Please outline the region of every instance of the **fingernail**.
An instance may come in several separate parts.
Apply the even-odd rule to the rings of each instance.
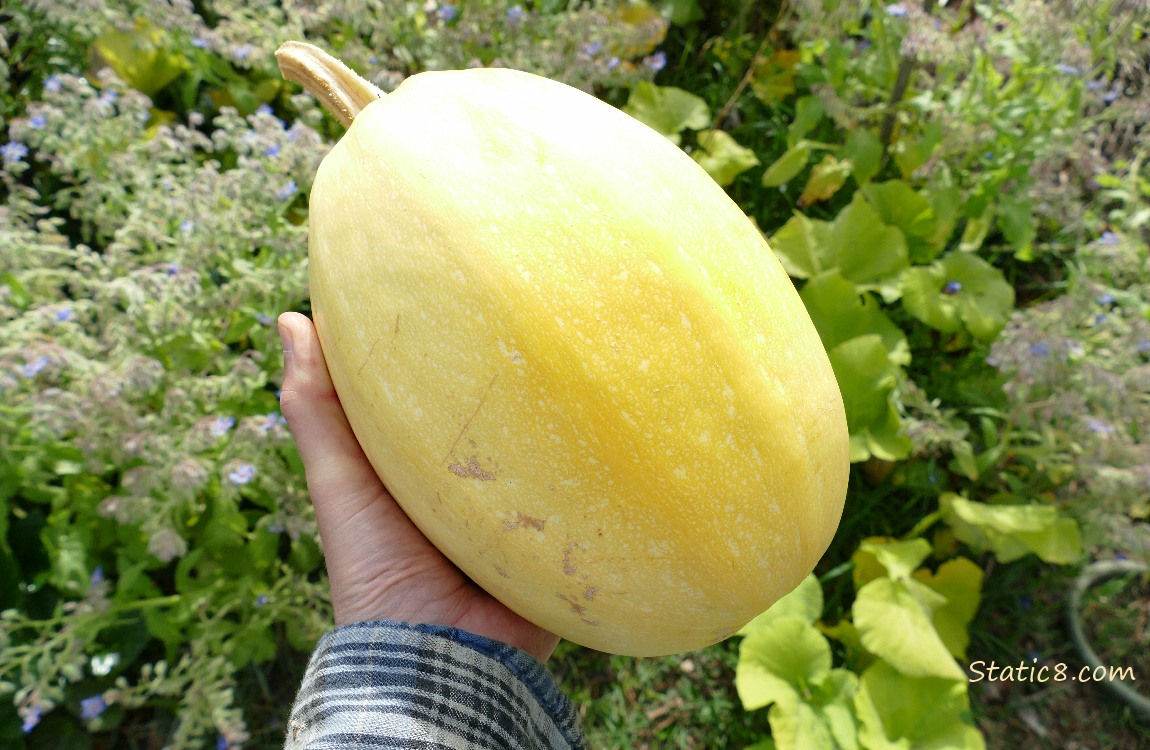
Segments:
[[[292,359],[293,344],[291,330],[281,322],[278,326],[278,330],[280,335],[283,349],[284,357],[285,371],[288,367]]]

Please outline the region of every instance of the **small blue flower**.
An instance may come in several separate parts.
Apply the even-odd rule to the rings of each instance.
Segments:
[[[1117,561],[1126,561],[1128,558],[1125,554],[1119,553],[1115,553],[1114,559]]]
[[[255,601],[255,607],[261,607],[266,606],[270,600],[266,594],[260,594]]]
[[[284,525],[279,523],[272,523],[267,526],[267,531],[271,533],[282,533],[285,529]]]
[[[47,123],[47,119],[45,115],[38,113],[29,118],[29,125],[35,129],[41,129],[45,127]]]
[[[179,226],[179,231],[186,234],[191,233],[194,229],[195,225],[193,221],[189,219],[184,219]]]
[[[42,716],[42,708],[38,705],[31,705],[25,712],[23,718],[22,731],[26,734],[30,733],[39,723]]]
[[[963,286],[961,282],[956,280],[951,280],[943,287],[943,294],[952,295],[956,294],[962,290]]]
[[[12,140],[0,147],[0,156],[2,156],[3,162],[6,164],[22,161],[29,153],[28,147],[19,141]]]
[[[294,197],[297,191],[297,186],[294,180],[289,180],[288,182],[281,186],[277,193],[277,198],[281,201],[287,201]]]
[[[273,114],[273,110],[269,104],[263,103],[258,106],[255,112],[258,115],[268,116]]]
[[[233,57],[238,60],[245,60],[250,56],[253,51],[252,45],[242,45],[233,50]]]
[[[522,18],[524,11],[522,7],[518,5],[514,5],[507,9],[506,14],[506,19],[509,24],[514,25],[518,23]]]
[[[90,576],[89,587],[90,590],[95,588],[105,581],[105,576],[102,566],[97,566]]]
[[[193,46],[199,49],[205,49],[210,45],[207,39],[201,37],[197,37],[192,40]]]
[[[1050,355],[1050,347],[1044,342],[1040,341],[1032,345],[1029,350],[1031,356],[1038,357],[1045,357]]]
[[[1041,656],[1036,650],[1032,650],[1027,653],[1027,658],[1032,661],[1032,663],[1041,661]]]
[[[661,50],[645,58],[643,62],[648,68],[654,72],[660,72],[666,65],[667,62],[666,53]]]
[[[1092,418],[1087,418],[1085,421],[1086,426],[1089,431],[1096,434],[1105,435],[1110,435],[1113,431],[1112,427],[1105,422],[1104,421]]]
[[[74,311],[69,307],[64,307],[57,311],[55,315],[55,320],[58,322],[66,322],[70,320],[74,317]]]
[[[222,416],[215,419],[210,428],[211,434],[217,437],[221,437],[227,434],[234,425],[236,421],[234,417],[226,416]]]
[[[271,158],[278,156],[280,152],[280,148],[279,144],[275,144],[273,143],[264,149],[263,154],[265,156]]]
[[[38,374],[51,362],[47,356],[41,356],[26,364],[21,370],[22,376],[26,379],[30,379],[34,377]]]
[[[1101,97],[1104,103],[1111,104],[1121,98],[1123,91],[1120,85],[1116,84]]]
[[[1108,316],[1104,314],[1100,313],[1095,315],[1094,320],[1094,325],[1100,325],[1106,322]]]
[[[62,82],[59,76],[55,74],[53,74],[46,79],[44,85],[44,90],[49,93],[56,93],[60,91],[62,87]]]
[[[266,326],[270,325],[274,320],[271,316],[263,312],[259,312],[257,316],[257,321],[262,325]]]
[[[1019,606],[1023,611],[1027,611],[1031,608],[1032,604],[1031,600],[1025,596],[1021,596],[1019,599]]]
[[[278,412],[273,412],[266,415],[265,420],[259,427],[260,431],[265,433],[271,431],[276,427],[286,424],[285,418]]]
[[[1120,241],[1117,235],[1112,231],[1106,230],[1099,237],[1098,242],[1105,246],[1116,246]]]
[[[81,718],[86,719],[95,719],[106,710],[107,706],[102,695],[97,695],[81,700]]]
[[[1150,353],[1150,339],[1141,339],[1136,345],[1136,350],[1140,353]]]
[[[1101,306],[1108,306],[1114,304],[1115,300],[1114,296],[1109,292],[1103,292],[1095,298],[1096,303]]]
[[[596,57],[602,50],[602,42],[595,40],[582,45],[582,52],[589,57]]]
[[[249,483],[255,475],[256,471],[255,467],[246,463],[240,463],[237,467],[227,474],[229,481],[236,485],[243,485]]]
[[[1065,75],[1078,76],[1082,72],[1076,67],[1060,63],[1055,66],[1055,69],[1059,72]]]
[[[886,6],[885,10],[888,15],[899,18],[907,16],[908,12],[907,8],[901,4],[895,3]]]
[[[368,59],[368,63],[372,65],[376,65],[379,63],[379,59],[377,55],[371,54]]]
[[[457,11],[454,5],[445,3],[439,7],[437,14],[438,16],[443,22],[448,23],[455,19],[457,15]]]
[[[165,272],[168,277],[172,277],[176,275],[180,272],[180,266],[176,263],[169,263],[165,268]]]
[[[117,101],[119,96],[118,92],[112,89],[105,89],[98,98],[100,102],[110,105]]]
[[[216,750],[229,750],[230,745],[226,738],[220,735],[217,740],[216,746]]]
[[[617,56],[613,56],[606,62],[606,69],[609,71],[614,70],[620,64],[620,60]]]

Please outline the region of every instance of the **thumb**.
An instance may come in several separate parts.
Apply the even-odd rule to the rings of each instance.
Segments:
[[[355,515],[383,489],[352,431],[331,380],[314,326],[304,315],[288,312],[278,318],[280,336],[283,342],[285,375],[281,391],[281,409],[292,433],[303,463],[321,534]]]

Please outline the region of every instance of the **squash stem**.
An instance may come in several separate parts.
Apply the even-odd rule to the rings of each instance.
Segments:
[[[282,75],[287,80],[301,85],[321,102],[327,110],[335,116],[345,128],[349,127],[358,113],[370,103],[385,96],[384,92],[357,74],[337,59],[315,46],[307,43],[292,41],[283,44],[275,54]]]

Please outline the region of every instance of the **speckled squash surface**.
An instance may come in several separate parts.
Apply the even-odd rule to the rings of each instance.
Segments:
[[[676,146],[629,116],[569,86],[506,69],[422,73],[363,109],[320,166],[310,202],[310,278],[315,320],[331,375],[355,433],[386,486],[422,532],[470,577],[522,616],[574,642],[614,654],[655,655],[696,649],[727,637],[798,584],[816,563],[837,530],[850,466],[844,406],[827,355],[793,285],[753,224],[710,177]]]

